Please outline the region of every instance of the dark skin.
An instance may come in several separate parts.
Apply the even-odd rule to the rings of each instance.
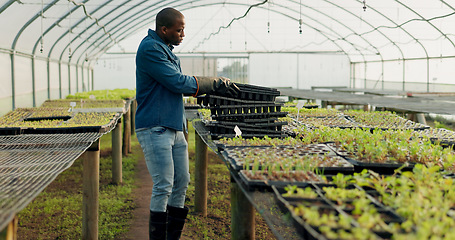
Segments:
[[[171,27],[169,28],[165,26],[162,26],[156,31],[159,37],[168,45],[173,45],[175,46],[180,44],[185,36],[184,31],[185,23],[183,15],[182,17],[178,18],[175,20],[175,24]]]

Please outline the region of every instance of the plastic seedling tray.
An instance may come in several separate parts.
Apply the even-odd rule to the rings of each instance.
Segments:
[[[212,116],[212,119],[220,121],[229,121],[227,120],[241,122],[245,121],[245,119],[265,119],[272,118],[274,119],[287,116],[287,112],[270,112],[268,113],[259,113],[239,114],[224,114],[220,115]]]
[[[108,123],[104,125],[100,126],[87,126],[69,127],[47,128],[27,128],[23,129],[22,133],[25,134],[62,134],[82,133],[91,132],[104,133],[108,132],[114,127],[117,120],[118,119],[114,118]]]
[[[282,104],[274,104],[270,103],[268,104],[257,104],[235,105],[229,105],[211,106],[209,107],[212,115],[216,115],[221,114],[219,115],[228,114],[239,114],[258,113],[279,112],[281,111]]]
[[[205,125],[209,130],[211,134],[235,134],[234,127],[235,129],[235,125],[226,125],[216,122],[210,122]],[[243,134],[274,134],[281,133],[281,125],[276,125],[278,126],[273,126],[268,129],[261,128],[259,127],[250,127],[242,126],[241,130]]]
[[[268,104],[272,104],[276,103],[272,100],[273,101],[261,101],[243,100],[236,98],[230,98],[212,95],[204,95],[206,96],[198,97],[197,99],[197,103],[206,106],[215,106],[236,105],[253,105]]]
[[[279,93],[278,89],[274,88],[264,87],[265,86],[260,86],[248,84],[236,83],[236,85],[241,89],[239,90],[250,91],[258,91],[270,93]]]
[[[243,119],[243,122],[248,123],[255,123],[253,124],[260,123],[273,123],[279,120],[277,119],[279,118],[275,118],[271,117],[273,118],[266,118],[260,119],[262,118],[254,119],[247,119],[249,118]]]
[[[263,123],[259,123],[251,124],[253,123],[235,122],[222,121],[218,121],[216,122],[209,123],[207,124],[212,124],[212,123],[216,125],[230,126],[234,127],[237,126],[242,129],[245,128],[259,128],[269,130],[277,131],[281,131],[282,126],[287,124],[287,122],[281,122]]]
[[[249,170],[240,170],[239,175],[241,179],[244,183],[244,185],[248,187],[249,191],[258,190],[256,189],[262,190],[266,190],[270,191],[272,186],[284,187],[290,185],[295,185],[301,187],[306,187],[313,183],[322,183],[324,182],[322,178],[316,175],[313,172],[301,173],[312,178],[315,180],[305,180],[299,177],[295,178],[296,172],[294,171],[290,172],[288,177],[284,176],[283,178],[279,180],[273,177],[266,177],[267,172],[265,171],[258,171],[254,177],[252,178],[250,177],[253,171]],[[273,171],[276,173],[284,175],[284,172],[279,172]],[[257,174],[258,172],[261,172],[260,176]]]
[[[187,109],[200,109],[201,107],[200,105],[194,104],[184,104],[184,108]]]
[[[238,97],[242,99],[252,100],[267,101],[274,101],[276,97],[281,95],[279,91],[275,89],[276,90],[268,89],[263,89],[247,86],[241,86],[243,87],[239,87],[240,91]]]
[[[280,132],[276,132],[278,133],[270,134],[257,133],[255,134],[242,134],[242,137],[245,138],[251,138],[256,137],[261,138],[267,136],[267,137],[276,138],[284,138],[289,136],[284,133]],[[210,134],[212,139],[215,140],[222,138],[232,138],[236,137],[236,134]]]
[[[35,121],[50,120],[48,121],[56,120],[60,120],[64,121],[68,120],[72,118],[72,116],[55,116],[53,117],[29,117],[24,119],[23,121]]]
[[[394,174],[396,169],[401,168],[401,171],[412,171],[415,165],[415,163],[399,163],[393,162],[385,163],[365,162],[346,157],[346,161],[347,159],[353,166],[354,164],[354,171],[356,172],[360,172],[364,170],[364,169],[371,170],[375,172],[380,174],[389,175]],[[403,167],[403,165],[407,165],[406,164],[408,165]]]
[[[304,239],[319,240],[323,239],[324,240],[328,239],[320,232],[318,227],[312,226],[306,222],[292,210],[298,203],[303,203],[304,205],[311,206],[325,201],[325,199],[320,197],[313,199],[292,199],[283,197],[282,195],[285,191],[281,188],[272,185],[272,189],[275,194],[275,198],[278,205],[283,212],[289,212],[291,215],[293,224],[300,235]],[[331,212],[337,214],[345,214],[343,213],[339,213],[337,209],[332,207],[329,203],[317,207],[320,213],[327,213]]]
[[[5,128],[0,128],[0,135],[18,135],[23,134],[25,128],[15,127],[3,127]]]

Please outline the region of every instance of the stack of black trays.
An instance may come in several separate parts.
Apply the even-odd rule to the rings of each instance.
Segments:
[[[236,125],[242,132],[242,137],[246,138],[270,136],[271,137],[283,137],[287,136],[282,131],[282,126],[287,124],[287,122],[279,122],[278,118],[287,116],[287,112],[281,112],[282,104],[275,103],[275,98],[281,93],[276,89],[245,84],[236,84],[240,90],[238,98],[231,98],[214,95],[206,95],[203,97],[198,97],[198,103],[208,107],[210,109],[213,121],[204,123],[211,133],[213,139],[236,136],[234,129]]]

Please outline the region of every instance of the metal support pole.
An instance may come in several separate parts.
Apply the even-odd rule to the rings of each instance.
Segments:
[[[408,120],[415,121],[416,119],[415,113],[408,113],[407,118]]]
[[[231,188],[230,186],[231,194],[231,240],[255,240],[255,225],[254,208],[243,193],[239,186],[231,176]]]
[[[123,116],[124,121],[123,126],[124,127],[123,134],[123,147],[122,151],[124,156],[127,156],[129,152],[131,152],[130,144],[131,134],[131,117],[130,110],[131,112],[131,107],[129,107],[128,110]]]
[[[84,154],[83,161],[83,198],[82,221],[82,240],[94,240],[98,239],[98,230],[99,208],[99,168],[100,164],[99,160],[100,156],[100,142],[98,138],[90,147]]]
[[[14,217],[11,222],[10,222],[6,228],[0,231],[0,239],[9,240],[17,240],[18,219],[15,215]]]
[[[119,119],[117,123],[115,128],[112,131],[112,180],[114,184],[118,184],[122,183],[122,126],[121,119]]]
[[[416,118],[417,122],[422,124],[427,125],[425,117],[426,116],[422,113],[416,113]]]
[[[195,130],[195,149],[196,153],[195,166],[195,212],[200,212],[203,216],[207,216],[207,173],[208,157],[207,146],[202,139]]]
[[[327,108],[328,104],[328,102],[326,101],[321,101],[321,108]]]
[[[135,117],[137,106],[137,102],[134,98],[131,102],[131,135],[134,135],[135,133]]]

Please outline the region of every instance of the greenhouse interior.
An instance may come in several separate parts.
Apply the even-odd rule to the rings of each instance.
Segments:
[[[354,0],[340,1],[318,0],[148,0],[2,0],[0,4],[0,78],[0,239],[280,239],[455,239],[455,25],[455,0]],[[177,139],[188,149],[177,150]]]

